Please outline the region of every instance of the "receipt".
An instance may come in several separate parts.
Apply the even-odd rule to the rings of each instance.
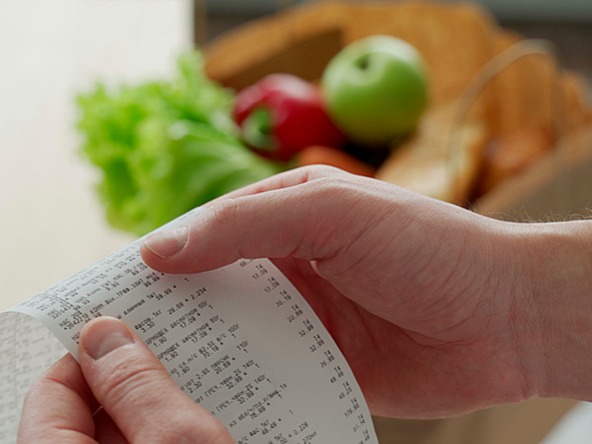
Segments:
[[[221,420],[239,444],[254,443],[285,444],[377,443],[369,410],[352,372],[336,344],[301,294],[268,259],[243,260],[216,270],[192,275],[169,275],[149,269],[140,258],[140,240],[0,315],[0,443],[14,443],[24,396],[34,379],[65,353],[69,352],[76,357],[79,334],[85,323],[98,316],[107,315],[122,319],[142,338],[163,364],[179,387],[190,397]]]

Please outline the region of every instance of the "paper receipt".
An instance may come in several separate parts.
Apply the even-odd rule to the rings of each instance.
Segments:
[[[360,389],[347,363],[333,340],[301,294],[268,259],[242,260],[214,271],[189,275],[169,275],[149,269],[139,257],[140,240],[8,311],[0,313],[0,443],[14,443],[24,396],[34,379],[68,351],[77,357],[77,342],[82,327],[93,318],[104,315],[114,316],[123,320],[143,339],[164,365],[180,389],[222,421],[239,444],[254,443],[285,444],[348,444],[377,443],[371,417]]]

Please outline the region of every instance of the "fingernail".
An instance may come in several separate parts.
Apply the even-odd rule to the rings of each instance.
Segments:
[[[144,241],[144,245],[153,253],[163,259],[169,258],[180,252],[185,246],[188,240],[188,230],[186,226],[183,226],[170,230],[161,231],[151,235]]]
[[[101,358],[119,347],[130,344],[134,342],[133,336],[128,328],[122,321],[109,317],[103,317],[92,321],[84,328],[81,337],[81,343],[84,348],[91,357],[96,360]]]

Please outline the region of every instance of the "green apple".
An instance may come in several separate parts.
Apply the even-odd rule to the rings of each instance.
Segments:
[[[411,44],[392,36],[376,35],[359,40],[345,47],[330,61],[323,74],[322,83],[325,105],[335,124],[353,141],[367,145],[383,145],[414,130],[428,102],[428,80],[426,64],[418,51]]]

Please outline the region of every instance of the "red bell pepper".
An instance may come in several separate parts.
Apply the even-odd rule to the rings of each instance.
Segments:
[[[287,74],[272,74],[239,92],[235,100],[234,115],[236,123],[240,126],[243,139],[254,150],[265,157],[285,161],[289,160],[298,152],[312,145],[324,145],[337,147],[344,143],[345,137],[332,122],[326,113],[320,91],[316,86],[298,77]]]

